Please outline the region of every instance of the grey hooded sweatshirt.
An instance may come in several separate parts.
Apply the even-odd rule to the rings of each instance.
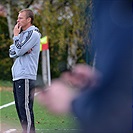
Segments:
[[[34,26],[30,26],[27,30],[21,32],[18,36],[14,36],[13,39],[14,43],[10,46],[9,53],[10,58],[16,58],[12,67],[12,73],[13,81],[21,79],[29,79],[36,80],[37,71],[38,67],[38,63],[40,50],[40,40],[41,34],[39,32],[38,28]],[[28,52],[29,51],[31,52]]]

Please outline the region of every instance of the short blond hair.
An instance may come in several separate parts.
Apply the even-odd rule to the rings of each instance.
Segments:
[[[26,13],[27,19],[28,17],[31,18],[31,24],[33,24],[34,19],[34,15],[32,10],[27,8],[28,9],[23,9],[20,11],[19,12],[19,13],[26,12]]]

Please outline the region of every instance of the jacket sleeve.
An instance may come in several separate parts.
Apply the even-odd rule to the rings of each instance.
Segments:
[[[14,42],[14,47],[15,45],[14,49],[16,53],[17,56],[21,56],[27,53],[27,51],[28,51],[34,47],[39,41],[40,43],[40,38],[39,34],[35,31],[31,30],[32,31],[28,31],[26,35],[24,37],[22,41],[20,40],[18,36],[14,36],[13,38]]]
[[[13,43],[10,47],[9,52],[9,57],[12,58],[16,58],[17,56],[17,55],[14,48],[15,48],[15,45]]]

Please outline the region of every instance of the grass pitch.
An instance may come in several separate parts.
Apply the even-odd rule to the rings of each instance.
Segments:
[[[52,114],[46,109],[42,107],[35,101],[34,106],[34,110],[35,122],[36,132],[39,133],[75,133],[77,129],[76,128],[76,123],[75,125],[76,119],[70,114],[71,115],[61,116],[56,116],[53,114]],[[21,132],[21,128],[16,111],[15,106],[16,105],[13,105],[0,109],[0,130],[3,131],[11,129],[17,129],[16,132],[17,133]],[[12,90],[12,88],[8,89],[2,89],[0,92],[0,106],[1,106],[14,101]]]

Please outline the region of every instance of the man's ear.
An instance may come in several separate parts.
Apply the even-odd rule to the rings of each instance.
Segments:
[[[28,21],[29,22],[31,22],[31,18],[29,16]]]

